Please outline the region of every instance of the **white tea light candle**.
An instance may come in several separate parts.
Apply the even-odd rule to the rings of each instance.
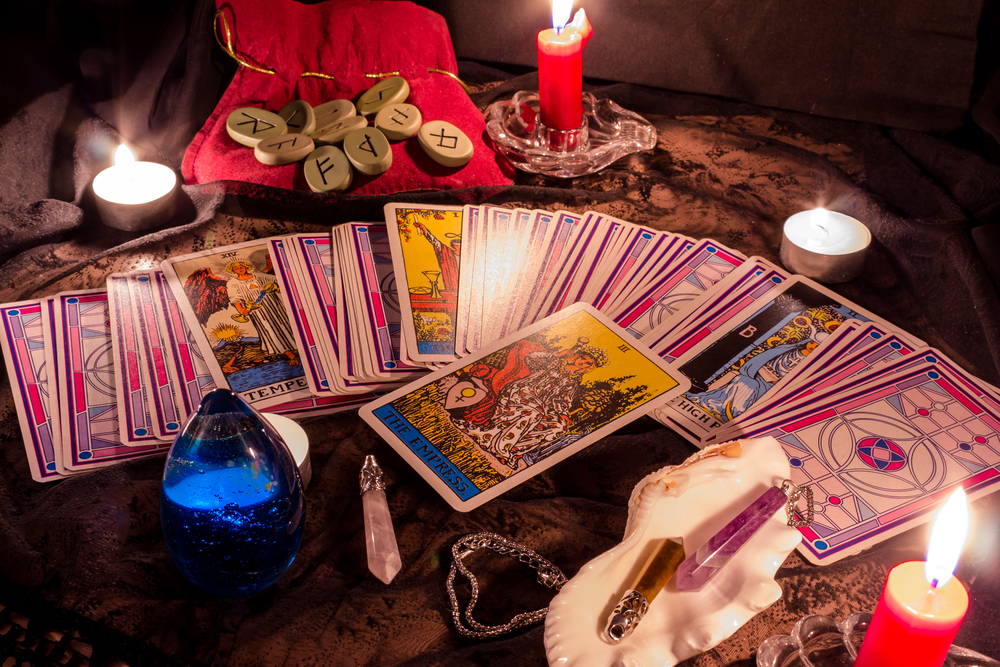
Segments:
[[[304,429],[296,422],[287,417],[273,413],[261,413],[267,421],[279,434],[292,454],[301,476],[303,489],[307,488],[311,479],[311,460],[309,454],[309,441]]]
[[[785,222],[780,257],[784,266],[791,271],[824,283],[836,283],[848,281],[860,274],[864,266],[871,240],[871,233],[861,222],[847,215],[819,208],[794,214]]]
[[[92,185],[99,214],[105,225],[128,231],[136,231],[152,229],[166,223],[175,213],[176,173],[168,167],[157,163],[136,161],[134,154],[123,144],[115,151],[114,165],[100,172],[95,178]]]

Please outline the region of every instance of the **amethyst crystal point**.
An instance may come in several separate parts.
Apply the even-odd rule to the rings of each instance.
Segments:
[[[736,554],[749,540],[788,500],[786,495],[779,487],[771,487],[692,554],[679,566],[675,576],[677,590],[689,592],[700,591]]]

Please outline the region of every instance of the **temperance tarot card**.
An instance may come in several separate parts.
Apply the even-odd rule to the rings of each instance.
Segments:
[[[300,359],[287,307],[282,299],[267,241],[258,240],[169,259],[161,263],[161,268],[218,386],[228,386],[258,409],[312,396]]]

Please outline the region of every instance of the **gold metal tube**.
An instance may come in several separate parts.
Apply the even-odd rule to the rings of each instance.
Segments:
[[[616,644],[632,633],[647,611],[648,607],[673,576],[685,557],[683,543],[680,538],[665,538],[653,551],[647,559],[639,573],[609,617],[605,630],[606,637]]]
[[[661,544],[651,555],[630,588],[639,592],[651,603],[672,577],[685,557],[683,546],[677,542],[667,538]]]

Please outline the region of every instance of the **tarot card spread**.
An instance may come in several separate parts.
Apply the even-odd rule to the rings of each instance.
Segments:
[[[193,331],[217,385],[230,387],[256,408],[264,408],[311,396],[285,304],[282,298],[266,241],[253,241],[167,260],[161,263],[169,285],[188,321],[200,325]]]
[[[341,411],[368,404],[361,414],[454,507],[463,511],[479,506],[648,412],[696,445],[770,434],[780,441],[792,465],[793,479],[817,489],[817,524],[803,531],[805,556],[815,563],[833,562],[926,520],[941,497],[961,483],[973,497],[1000,489],[1000,390],[970,376],[943,355],[827,289],[755,257],[748,259],[720,244],[642,227],[601,214],[514,210],[494,206],[436,207],[390,203],[383,223],[347,223],[326,234],[299,234],[255,241],[167,260],[163,268],[110,277],[107,290],[86,290],[1,307],[4,353],[32,478],[45,481],[167,449],[164,441],[211,387],[229,384],[261,409],[297,417]]]
[[[687,388],[687,381],[587,304],[576,304],[512,336],[403,388],[361,409],[360,413],[456,510],[469,511],[604,437]]]

